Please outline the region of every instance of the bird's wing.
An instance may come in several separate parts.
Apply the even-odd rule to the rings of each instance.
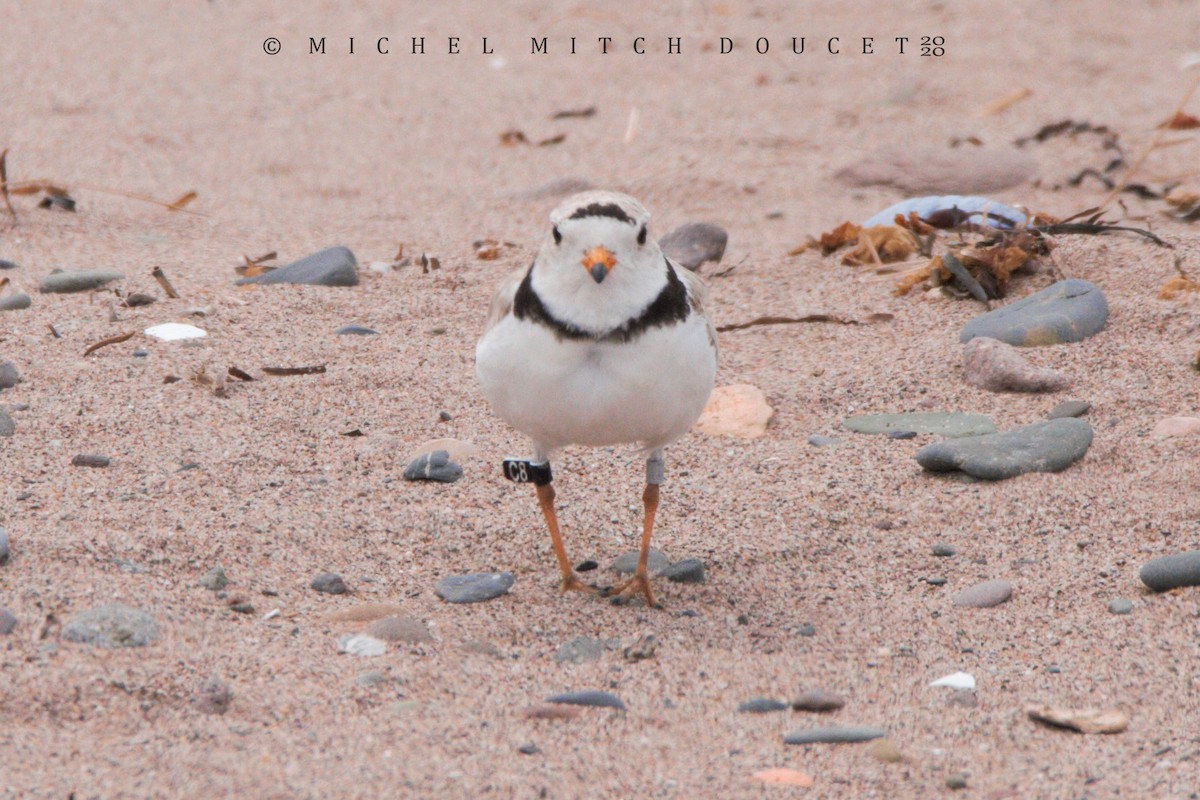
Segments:
[[[697,273],[679,266],[676,262],[667,259],[685,286],[689,301],[694,312],[704,318],[707,328],[710,342],[715,352],[718,348],[716,331],[711,319],[705,314],[704,304],[707,299],[708,290],[706,285]]]
[[[488,332],[511,312],[515,295],[529,268],[523,267],[512,272],[501,284],[492,298],[484,334]]]

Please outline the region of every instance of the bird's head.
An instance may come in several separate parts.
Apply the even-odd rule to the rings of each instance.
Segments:
[[[572,277],[586,276],[594,284],[604,284],[607,279],[657,263],[661,258],[656,243],[648,237],[649,215],[637,200],[627,195],[604,191],[589,191],[571,197],[558,206],[550,215],[551,231],[541,251],[556,271],[576,270]],[[614,277],[616,283],[626,282]]]

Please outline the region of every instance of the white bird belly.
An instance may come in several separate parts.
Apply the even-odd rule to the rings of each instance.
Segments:
[[[694,313],[681,323],[648,329],[628,344],[558,339],[553,331],[539,324],[509,316],[490,330],[479,343],[476,350],[477,373],[485,395],[498,415],[548,451],[572,444],[597,446],[637,442],[648,448],[662,447],[683,435],[698,419],[712,391],[716,367],[716,353],[709,340],[706,322]]]

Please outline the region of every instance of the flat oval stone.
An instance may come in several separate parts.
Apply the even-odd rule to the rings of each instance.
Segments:
[[[659,572],[659,575],[675,583],[692,584],[697,584],[706,582],[705,566],[701,560],[694,558],[687,558],[674,563]]]
[[[963,590],[954,598],[953,603],[957,607],[980,608],[990,608],[1007,602],[1011,597],[1013,589],[1012,584],[1007,580],[997,579],[976,584]]]
[[[440,598],[449,603],[462,604],[488,601],[504,594],[511,588],[515,579],[511,572],[491,572],[449,576],[439,581],[435,588],[435,592]]]
[[[756,698],[739,703],[737,711],[741,713],[768,713],[785,710],[789,708],[789,704],[781,700],[770,698]]]
[[[30,296],[24,293],[16,293],[5,297],[0,298],[0,311],[15,310],[21,310],[30,308],[32,304]]]
[[[62,636],[69,641],[110,649],[144,646],[158,639],[159,631],[155,620],[144,611],[119,603],[115,603],[84,611],[64,625]]]
[[[621,710],[625,710],[626,706],[620,698],[610,692],[588,690],[590,691],[583,691],[558,694],[546,698],[546,702],[558,704],[598,707],[607,707]]]
[[[349,325],[338,329],[336,332],[337,335],[377,335],[377,331],[368,327],[356,325]]]
[[[1039,346],[1078,342],[1101,331],[1107,322],[1108,306],[1100,287],[1080,279],[1066,279],[1036,293],[977,317],[966,324],[960,335],[960,341],[964,343],[976,337],[989,337],[1017,346]]]
[[[101,270],[76,270],[54,272],[44,277],[39,286],[39,291],[43,293],[72,293],[86,291],[102,287],[106,284],[124,277],[123,273],[115,271]]]
[[[1140,571],[1139,576],[1143,583],[1154,591],[1160,592],[1179,587],[1200,585],[1200,550],[1194,550],[1155,558],[1145,564]]]
[[[933,472],[960,470],[974,477],[986,480],[1000,480],[1031,472],[1058,472],[1082,458],[1090,446],[1093,436],[1092,427],[1084,420],[1065,418],[1041,422],[1004,432],[935,443],[921,448],[915,458],[923,468]]]
[[[358,284],[357,261],[351,250],[343,246],[335,246],[317,252],[283,267],[269,271],[255,277],[236,280],[236,285],[257,284],[300,284],[335,287],[354,286]]]
[[[784,744],[840,743],[855,743],[869,741],[885,737],[885,732],[881,729],[870,727],[849,726],[845,727],[837,726],[795,730],[784,736]]]
[[[662,251],[666,256],[686,269],[694,271],[705,262],[719,262],[723,256],[728,238],[727,232],[719,226],[708,223],[687,223],[678,227],[660,239],[659,244]]]
[[[1091,403],[1087,401],[1075,400],[1069,400],[1061,403],[1054,407],[1047,415],[1047,419],[1071,418],[1080,417],[1087,413],[1091,408]]]
[[[1108,605],[1109,612],[1115,615],[1126,615],[1131,613],[1133,609],[1133,605],[1132,601],[1122,598],[1112,599]]]
[[[463,470],[460,465],[450,460],[449,452],[445,450],[437,450],[430,453],[419,456],[409,463],[403,474],[404,480],[415,481],[427,481],[451,483],[455,482],[463,476]]]
[[[11,634],[18,624],[18,620],[8,609],[0,608],[0,636]]]
[[[845,699],[838,694],[824,690],[818,689],[805,692],[793,700],[791,705],[794,710],[818,713],[825,713],[841,709],[845,704]]]
[[[5,270],[16,269],[20,268],[20,265],[12,261],[4,259],[0,259],[0,269]]]
[[[635,550],[624,553],[613,561],[612,568],[619,573],[626,574],[632,574],[636,569],[640,556],[640,551]],[[672,562],[665,554],[654,548],[648,550],[647,569],[649,574],[656,575],[670,567]]]
[[[872,414],[849,417],[843,420],[843,425],[848,429],[858,433],[887,435],[892,431],[900,430],[926,434],[935,434],[952,438],[977,436],[996,432],[996,428],[989,418],[980,414],[953,412],[912,412],[906,413]]]

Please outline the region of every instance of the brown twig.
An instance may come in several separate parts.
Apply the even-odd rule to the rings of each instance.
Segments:
[[[9,150],[6,147],[0,154],[0,195],[2,195],[7,210],[14,220],[17,216],[10,199],[7,177],[6,159]]]
[[[155,266],[152,271],[152,276],[161,286],[169,298],[176,299],[180,298],[178,294],[160,266]]]
[[[326,365],[322,365],[295,367],[281,367],[263,366],[263,372],[270,375],[283,376],[318,374],[326,372]]]
[[[97,350],[106,346],[127,341],[135,335],[137,331],[128,332],[103,339],[89,346],[83,353],[85,357]]]
[[[250,374],[236,366],[230,366],[228,367],[227,371],[230,376],[243,381],[253,381],[254,379]]]
[[[863,324],[858,320],[827,314],[811,314],[803,317],[762,316],[748,322],[723,325],[716,328],[717,332],[726,332],[745,329],[758,326],[795,324],[804,323],[833,323],[849,325]]]

